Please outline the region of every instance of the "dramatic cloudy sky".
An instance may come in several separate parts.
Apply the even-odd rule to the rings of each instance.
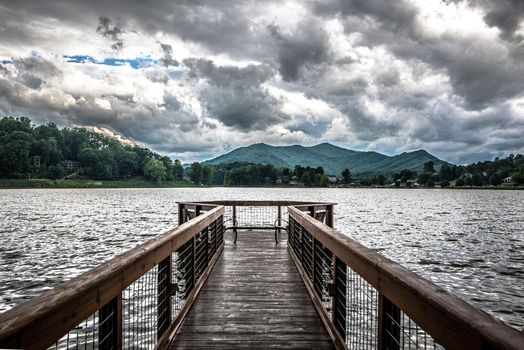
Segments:
[[[0,115],[29,116],[38,124],[51,121],[61,126],[85,126],[111,133],[184,161],[205,159],[236,147],[257,142],[312,145],[323,141],[358,150],[374,150],[391,154],[423,148],[444,159],[460,163],[486,159],[511,153],[524,153],[524,0],[472,0],[468,1],[406,0],[214,1],[210,0],[106,1],[32,1],[0,0]]]

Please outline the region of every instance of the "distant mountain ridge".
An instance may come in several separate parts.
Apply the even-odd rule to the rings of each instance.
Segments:
[[[272,164],[278,167],[285,167],[292,168],[296,165],[315,167],[322,166],[327,174],[338,175],[347,167],[354,175],[367,176],[396,172],[406,169],[421,171],[425,162],[433,161],[435,168],[439,169],[443,164],[450,164],[438,158],[423,150],[408,152],[393,156],[389,156],[373,151],[356,151],[336,146],[329,143],[323,143],[313,146],[293,145],[289,146],[273,146],[261,143],[235,149],[230,152],[205,162],[211,165],[225,164],[237,162],[248,162],[260,164]]]

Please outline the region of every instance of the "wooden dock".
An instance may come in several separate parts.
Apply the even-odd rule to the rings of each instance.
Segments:
[[[150,350],[179,349],[285,348],[290,349],[375,349],[379,350],[422,349],[434,350],[491,349],[522,350],[524,334],[374,251],[365,247],[334,228],[334,203],[275,201],[217,201],[178,204],[178,226],[51,290],[0,315],[0,349],[146,349]],[[274,233],[281,231],[279,244],[274,241]],[[237,231],[239,240],[233,242]]]
[[[261,349],[276,348],[299,349],[334,349],[333,344],[310,298],[303,282],[289,254],[286,241],[276,244],[272,231],[239,231],[237,245],[233,244],[231,231],[226,237],[224,250],[170,346],[171,349],[225,349],[240,348]],[[283,238],[288,234],[282,233]]]

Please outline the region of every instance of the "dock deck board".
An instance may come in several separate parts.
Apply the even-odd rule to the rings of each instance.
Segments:
[[[274,243],[273,231],[239,231],[237,245],[232,243],[230,231],[226,234],[225,249],[172,342],[169,349],[202,349],[206,348],[219,349],[245,348],[256,349],[280,348],[295,349],[334,349],[333,344],[312,302],[287,250],[287,242]],[[282,238],[287,235],[283,233]]]

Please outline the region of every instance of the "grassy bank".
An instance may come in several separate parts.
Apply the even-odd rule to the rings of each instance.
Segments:
[[[38,179],[30,180],[7,179],[0,179],[0,189],[34,188],[160,188],[183,187],[199,187],[188,181],[166,181],[159,183],[144,180],[63,180]]]

